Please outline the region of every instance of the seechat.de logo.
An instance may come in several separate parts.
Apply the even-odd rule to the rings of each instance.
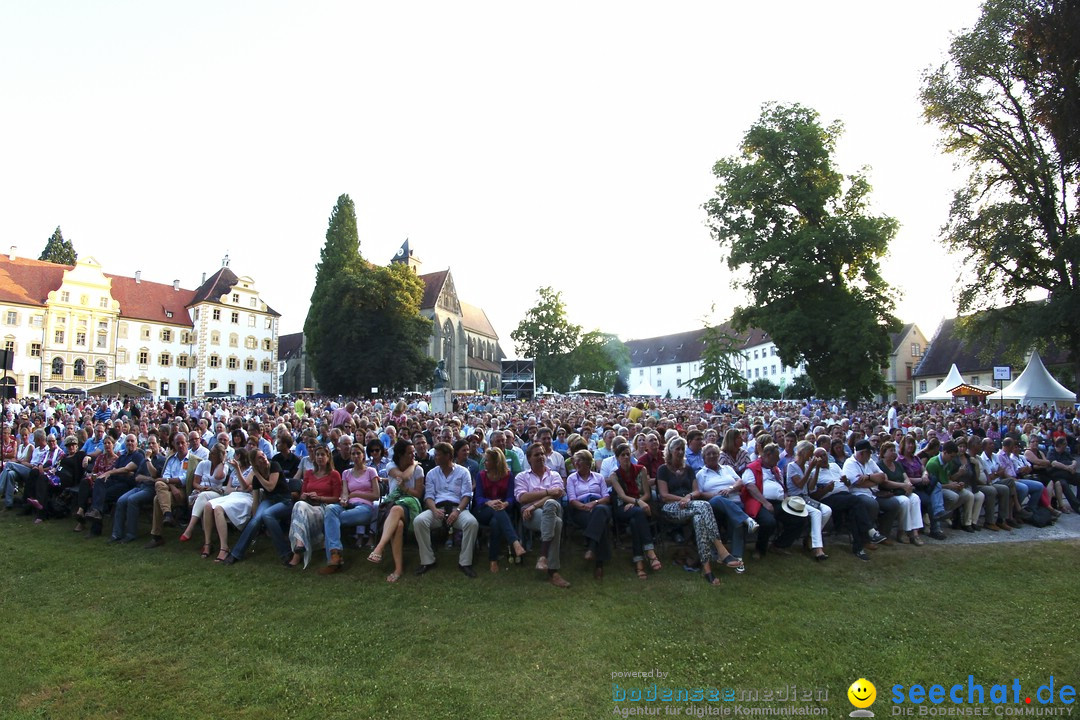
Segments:
[[[876,698],[876,688],[871,682],[864,678],[858,678],[848,689],[847,694],[849,701],[857,709],[849,714],[850,717],[874,717],[874,713],[867,709],[873,704]]]

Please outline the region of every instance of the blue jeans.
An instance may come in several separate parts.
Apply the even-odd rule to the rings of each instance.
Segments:
[[[30,469],[26,466],[13,462],[9,462],[0,473],[0,489],[3,493],[5,507],[12,507],[14,502],[15,483],[16,479],[20,479],[25,484],[29,476]]]
[[[324,525],[325,547],[328,563],[330,559],[330,550],[342,551],[343,547],[341,540],[341,526],[366,526],[375,518],[375,509],[371,506],[362,504],[347,509],[339,504],[324,505]]]
[[[945,502],[943,490],[940,484],[935,483],[930,493],[931,507],[932,508],[931,517],[933,519],[945,513]]]
[[[113,526],[111,537],[117,539],[134,540],[137,534],[136,530],[139,512],[142,507],[148,505],[155,497],[154,487],[151,485],[141,484],[123,494],[117,501],[113,514]]]
[[[291,520],[292,508],[292,500],[271,503],[263,500],[258,506],[254,515],[250,520],[244,530],[231,549],[231,554],[238,560],[242,559],[248,546],[255,537],[260,528],[265,528],[280,558],[288,558],[291,554],[291,549],[283,528],[282,523],[288,524]]]
[[[721,495],[716,495],[709,501],[718,519],[725,519],[731,534],[731,551],[734,556],[742,558],[745,548],[746,522],[747,516],[740,503],[735,502],[729,498]]]
[[[1045,486],[1042,483],[1035,480],[1022,479],[1016,478],[1015,486],[1020,503],[1025,506],[1028,511],[1034,511],[1038,504]]]
[[[477,509],[476,518],[481,526],[490,526],[490,534],[488,543],[489,557],[490,562],[497,561],[503,540],[510,546],[519,539],[515,531],[509,513],[509,509],[496,512],[491,507],[482,506]]]

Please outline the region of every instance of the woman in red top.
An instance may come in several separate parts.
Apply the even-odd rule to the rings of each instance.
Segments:
[[[659,571],[662,566],[655,552],[648,520],[653,513],[648,500],[650,496],[649,477],[646,469],[632,461],[630,445],[621,445],[616,452],[618,467],[609,479],[614,497],[613,507],[615,520],[629,525],[632,539],[633,559],[638,577],[644,580],[647,576],[643,562],[647,558],[653,571]]]
[[[330,450],[326,446],[320,445],[314,449],[313,458],[314,468],[307,470],[304,474],[300,498],[293,506],[289,537],[293,554],[287,565],[293,568],[303,562],[305,569],[309,563],[314,546],[322,542],[324,522],[324,505],[340,502],[342,483],[340,474],[332,467]]]

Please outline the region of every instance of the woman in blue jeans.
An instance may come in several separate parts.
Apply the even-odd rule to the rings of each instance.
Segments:
[[[475,516],[481,526],[491,528],[488,545],[490,569],[493,574],[499,571],[498,557],[503,539],[509,544],[513,553],[513,561],[519,564],[521,558],[526,552],[514,529],[510,514],[514,501],[514,484],[502,451],[497,448],[489,448],[484,455],[484,469],[480,473],[476,484],[474,498]]]
[[[341,531],[342,526],[367,526],[375,517],[374,501],[378,500],[380,496],[379,478],[376,470],[366,465],[365,449],[359,444],[353,444],[350,453],[352,467],[345,470],[342,476],[341,503],[336,505],[326,505],[323,519],[325,544],[328,561],[326,566],[320,570],[320,574],[333,574],[343,569]]]

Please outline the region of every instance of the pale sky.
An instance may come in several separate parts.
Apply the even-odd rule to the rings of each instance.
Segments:
[[[974,0],[896,3],[840,2],[292,2],[66,2],[7,0],[0,6],[0,250],[37,258],[57,224],[82,256],[95,256],[109,271],[193,288],[229,254],[233,271],[253,277],[265,300],[282,314],[282,333],[301,330],[331,208],[347,192],[356,203],[362,255],[385,264],[407,236],[426,273],[451,267],[461,299],[485,308],[511,357],[511,333],[544,284],[563,291],[571,321],[630,339],[695,329],[715,302],[721,320],[738,300],[717,243],[710,238],[701,205],[714,191],[714,160],[732,154],[765,101],[799,102],[846,126],[837,161],[845,173],[869,165],[875,208],[902,223],[884,272],[903,294],[897,314],[931,336],[941,318],[956,315],[952,289],[958,265],[938,243],[953,189],[962,178],[938,149],[939,134],[923,122],[917,96],[922,71],[944,59],[950,35],[974,24],[979,12]]]

